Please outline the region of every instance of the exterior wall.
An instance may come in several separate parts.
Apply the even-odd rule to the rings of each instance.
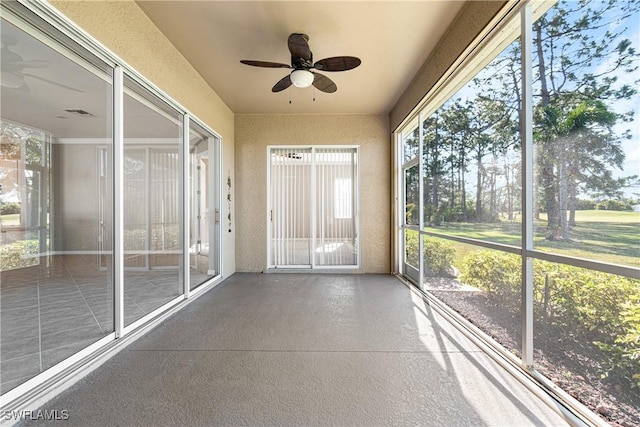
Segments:
[[[266,220],[267,198],[267,145],[360,145],[360,215],[361,261],[362,273],[389,273],[391,240],[389,227],[390,221],[390,157],[391,153],[389,121],[387,115],[237,115],[235,123],[236,149],[235,155],[237,175],[236,192],[236,226],[237,230],[236,255],[238,271],[256,272],[265,270],[267,263],[267,225]]]
[[[151,22],[134,1],[92,1],[88,2],[56,0],[50,3],[93,37],[125,61],[129,65],[186,108],[220,135],[223,139],[222,168],[222,180],[224,185],[228,176],[234,181],[234,114],[160,31]],[[223,237],[223,260],[222,273],[226,278],[235,272],[235,226],[230,233],[222,223]],[[232,184],[231,204],[232,224],[235,224],[234,215],[235,188]],[[221,217],[226,219],[228,212],[228,206],[225,200]],[[225,184],[222,189],[226,198],[227,190]]]
[[[498,1],[489,1],[480,0],[476,1],[468,1],[456,19],[445,33],[434,50],[430,55],[400,98],[390,113],[390,130],[395,130],[405,118],[444,74],[447,70],[487,25],[490,21],[508,2],[502,0]]]

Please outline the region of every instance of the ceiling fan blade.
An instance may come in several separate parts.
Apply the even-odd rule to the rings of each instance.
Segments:
[[[240,62],[247,65],[259,67],[272,68],[291,68],[291,66],[286,64],[272,62],[264,61],[245,60],[241,60]]]
[[[272,89],[272,92],[279,92],[285,89],[286,89],[292,85],[292,82],[289,74],[282,79],[278,82],[276,83]]]
[[[51,84],[70,90],[80,93],[85,93],[82,90],[65,85],[39,76],[28,73],[26,73],[22,72],[21,75],[43,81],[47,83]]]
[[[319,90],[326,93],[331,93],[336,92],[337,88],[336,84],[332,80],[325,76],[318,73],[314,73],[314,77],[313,86]]]
[[[306,34],[294,33],[289,36],[288,41],[288,46],[293,58],[300,58],[308,62],[312,61],[312,53],[310,50],[308,43],[309,38]]]
[[[357,67],[361,64],[361,60],[359,58],[350,56],[340,56],[336,57],[327,58],[320,60],[314,64],[314,68],[318,69],[318,70],[331,72],[336,71],[344,71],[353,69]]]

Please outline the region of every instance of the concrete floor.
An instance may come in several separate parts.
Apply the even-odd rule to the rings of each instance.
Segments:
[[[156,425],[328,425],[543,426],[566,425],[564,421],[434,312],[391,275],[235,274],[119,353],[89,375],[40,409],[68,411],[69,419],[57,422],[66,426]],[[23,425],[44,424],[41,420]]]

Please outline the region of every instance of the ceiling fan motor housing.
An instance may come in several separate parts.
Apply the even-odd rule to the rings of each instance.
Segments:
[[[291,56],[291,66],[285,64],[265,61],[245,60],[240,60],[241,63],[252,66],[270,68],[285,68],[294,69],[291,73],[283,78],[274,85],[271,92],[279,92],[286,89],[292,85],[301,88],[305,88],[312,85],[317,89],[326,93],[332,93],[337,90],[337,86],[332,80],[316,71],[346,71],[358,67],[361,63],[359,58],[348,56],[340,56],[322,59],[314,64],[313,60],[313,56],[308,44],[309,37],[305,34],[299,33],[292,33],[288,39],[288,45]]]

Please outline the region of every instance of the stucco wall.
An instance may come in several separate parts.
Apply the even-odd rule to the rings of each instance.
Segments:
[[[368,273],[390,273],[390,153],[390,133],[388,116],[384,115],[237,115],[235,123],[236,191],[236,221],[237,235],[236,248],[237,270],[253,272],[265,270],[267,265],[267,226],[266,222],[267,196],[267,145],[360,145],[360,177],[361,261],[362,271]]]
[[[186,108],[220,135],[223,140],[223,182],[230,173],[233,182],[234,178],[234,114],[171,43],[153,24],[133,0],[121,1],[51,1],[52,5],[150,81]],[[223,261],[222,272],[225,277],[235,273],[235,226],[230,234],[223,226]],[[228,215],[227,203],[223,203],[223,219]],[[232,185],[232,215],[235,211],[233,204],[235,197]],[[231,224],[236,224],[233,216]]]

